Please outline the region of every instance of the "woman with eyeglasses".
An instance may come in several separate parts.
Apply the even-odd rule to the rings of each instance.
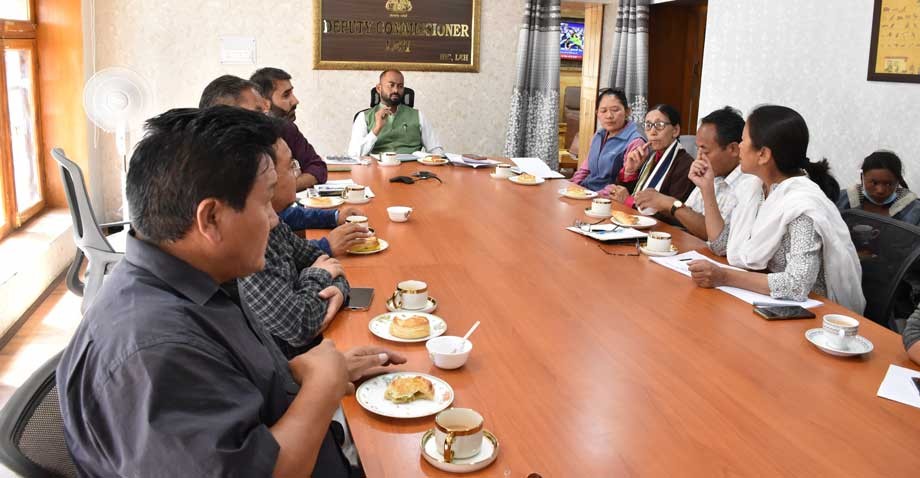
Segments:
[[[859,183],[849,188],[841,190],[837,202],[837,206],[841,211],[853,208],[858,208],[873,213],[886,216],[915,225],[920,225],[920,201],[914,192],[909,190],[902,174],[902,162],[895,153],[888,151],[876,151],[865,158],[861,168],[861,179]]]
[[[863,313],[865,302],[861,287],[861,267],[847,227],[830,197],[840,189],[830,172],[827,160],[811,163],[806,154],[810,135],[805,121],[797,112],[784,106],[765,105],[756,108],[747,119],[739,146],[741,171],[754,176],[737,185],[734,191],[738,202],[727,222],[721,217],[715,195],[713,169],[703,157],[692,164],[690,177],[700,189],[704,202],[706,227],[711,251],[727,257],[729,264],[746,270],[727,269],[703,260],[688,263],[692,279],[701,287],[731,286],[769,295],[774,298],[804,301],[810,293],[825,296],[857,313]]]
[[[630,150],[644,143],[641,133],[634,122],[629,121],[630,110],[624,91],[616,89],[604,89],[599,92],[596,102],[597,119],[601,126],[592,139],[587,161],[583,161],[581,166],[572,177],[572,182],[590,190],[599,192],[601,196],[608,196],[616,177],[617,172],[622,168],[625,154]]]
[[[658,104],[646,114],[644,129],[649,142],[627,153],[623,165],[617,177],[616,184],[611,189],[610,198],[634,208],[636,198],[640,198],[644,190],[656,191],[675,198],[681,202],[687,199],[695,186],[687,177],[693,159],[681,146],[678,140],[680,133],[680,113],[672,106],[665,104]],[[642,213],[653,214],[657,211],[643,209]]]

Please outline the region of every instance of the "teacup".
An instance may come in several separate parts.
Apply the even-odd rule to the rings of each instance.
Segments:
[[[496,164],[495,173],[496,176],[502,178],[507,178],[513,175],[512,169],[512,164],[502,163],[497,165]]]
[[[610,215],[611,211],[611,200],[607,198],[595,198],[592,202],[591,208],[591,212],[595,214],[602,215]]]
[[[449,463],[455,458],[468,458],[474,456],[480,452],[482,443],[484,421],[482,416],[474,410],[466,408],[450,408],[439,413],[435,419],[435,440],[443,455],[445,461]]]
[[[356,185],[348,185],[346,188],[346,199],[354,201],[362,201],[367,199],[366,194],[366,187],[363,185]]]
[[[353,216],[349,216],[345,218],[346,223],[351,224],[356,224],[365,228],[369,228],[369,222],[367,216],[354,215]]]
[[[647,250],[657,252],[669,252],[671,249],[672,239],[670,233],[660,232],[651,232],[648,236],[646,248]]]
[[[413,211],[413,208],[404,206],[393,206],[387,208],[387,212],[389,217],[391,221],[396,222],[406,222]]]
[[[859,321],[851,317],[837,314],[829,314],[823,316],[823,330],[826,343],[833,348],[841,350],[848,350],[851,342],[858,333]]]
[[[467,360],[473,347],[471,342],[460,337],[454,336],[441,336],[430,339],[425,343],[431,360],[437,368],[448,369],[455,369],[463,366]]]
[[[880,233],[879,229],[875,229],[870,225],[860,224],[852,227],[853,237],[858,244],[867,245],[872,240],[878,237]]]
[[[380,163],[385,164],[393,165],[394,164],[399,164],[400,162],[397,157],[395,152],[384,152],[380,154]]]
[[[418,280],[407,280],[398,283],[392,299],[396,308],[407,310],[420,310],[425,308],[428,303],[428,287],[425,282]]]

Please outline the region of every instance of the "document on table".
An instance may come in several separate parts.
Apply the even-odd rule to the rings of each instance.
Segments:
[[[328,165],[348,165],[369,164],[370,160],[363,160],[359,158],[345,155],[327,155],[323,161]]]
[[[797,305],[806,308],[813,308],[822,305],[823,302],[812,299],[808,299],[802,302],[772,298],[771,296],[762,294],[747,290],[728,286],[721,286],[716,288],[750,304],[757,303],[767,304],[779,306],[792,305]],[[736,267],[725,265],[711,259],[696,251],[691,251],[668,257],[653,257],[649,260],[689,277],[691,275],[688,266],[689,262],[696,260],[705,260],[724,268],[736,270],[743,270]]]
[[[558,172],[552,171],[544,161],[538,158],[510,158],[523,172],[546,179],[553,179],[564,178],[564,176]]]
[[[915,407],[920,408],[920,392],[912,379],[914,377],[920,377],[920,372],[910,369],[891,364],[877,392],[877,396]]]
[[[600,241],[606,241],[625,240],[647,238],[647,233],[630,228],[621,227],[611,224],[606,224],[602,225],[594,225],[590,226],[590,232],[577,227],[571,227],[565,228],[571,231]]]
[[[482,167],[493,167],[498,164],[501,162],[499,161],[488,159],[480,161],[465,159],[461,154],[451,153],[445,153],[446,157],[455,165],[477,168]]]
[[[342,179],[340,180],[329,180],[323,184],[318,184],[313,187],[318,191],[343,191],[348,185],[357,184],[353,179]],[[296,196],[300,199],[308,199],[308,190],[297,192]],[[366,195],[369,199],[375,197],[375,195],[369,186],[366,186]]]

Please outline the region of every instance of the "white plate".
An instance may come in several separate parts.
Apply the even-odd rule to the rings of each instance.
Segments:
[[[872,342],[861,336],[855,336],[850,342],[849,348],[846,350],[838,349],[831,346],[826,342],[823,328],[814,328],[805,332],[806,339],[821,350],[829,354],[837,356],[853,356],[865,354],[871,352],[874,348]]]
[[[650,217],[635,215],[638,219],[637,224],[633,225],[622,223],[616,221],[615,217],[611,217],[611,222],[616,225],[623,227],[627,227],[638,230],[647,229],[652,227],[656,225],[658,221],[655,219]]]
[[[533,186],[541,184],[545,182],[545,179],[540,177],[535,177],[535,182],[532,183],[528,182],[522,182],[518,180],[518,176],[513,176],[508,178],[511,182],[522,185]]]
[[[432,166],[439,166],[447,164],[450,160],[442,158],[434,160],[427,160],[423,158],[418,160],[419,163]]]
[[[349,250],[345,251],[350,254],[363,255],[373,254],[381,252],[387,249],[389,245],[387,241],[378,238],[379,248],[374,250],[366,251],[354,251],[349,249]]]
[[[358,205],[363,204],[370,202],[371,198],[367,197],[363,198],[365,199],[356,200],[350,199],[345,199],[345,203]]]
[[[380,415],[395,418],[415,418],[433,415],[448,407],[454,401],[454,391],[448,383],[436,377],[422,373],[406,372],[396,372],[372,378],[362,383],[356,391],[355,396],[359,404],[368,411]],[[387,387],[392,380],[401,376],[417,376],[424,377],[433,383],[435,400],[421,399],[406,403],[394,403],[383,397]]]
[[[318,205],[313,203],[312,198],[302,199],[299,200],[302,205],[312,208],[321,209],[335,208],[343,204],[346,201],[341,197],[328,197],[331,201],[327,204],[320,204]]]
[[[664,252],[654,251],[647,249],[645,244],[639,245],[639,250],[644,254],[651,257],[664,257],[676,255],[678,252],[677,248],[672,243],[670,251]]]
[[[595,218],[603,219],[610,218],[611,214],[610,213],[606,214],[598,214],[592,211],[591,208],[585,208],[584,212],[587,216]]]
[[[593,199],[599,195],[597,192],[585,189],[584,190],[586,194],[584,195],[579,195],[570,193],[567,188],[563,188],[558,190],[558,194],[568,198],[575,199]]]
[[[419,312],[426,313],[430,313],[437,309],[438,305],[437,300],[429,296],[428,301],[425,307],[416,311]],[[387,299],[386,304],[387,309],[392,312],[417,312],[409,309],[397,309],[393,301],[393,296]]]
[[[383,339],[398,342],[408,343],[423,342],[431,338],[439,336],[445,333],[447,328],[446,322],[441,318],[435,315],[428,313],[412,311],[401,311],[399,312],[382,314],[371,319],[368,325],[369,330],[375,335]],[[393,316],[398,316],[402,318],[407,318],[413,316],[422,316],[428,318],[430,329],[430,334],[425,337],[414,339],[406,339],[396,337],[390,334],[389,329]]]
[[[423,436],[421,442],[421,454],[428,463],[441,470],[454,473],[467,473],[480,470],[490,465],[498,457],[499,443],[496,437],[487,430],[483,430],[483,437],[480,451],[477,455],[466,458],[455,458],[450,464],[444,461],[442,453],[438,448],[435,436],[434,429],[429,429]]]

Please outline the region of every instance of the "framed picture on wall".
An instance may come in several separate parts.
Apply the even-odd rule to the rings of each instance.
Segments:
[[[883,81],[920,83],[920,0],[875,0],[867,80],[872,81]]]

